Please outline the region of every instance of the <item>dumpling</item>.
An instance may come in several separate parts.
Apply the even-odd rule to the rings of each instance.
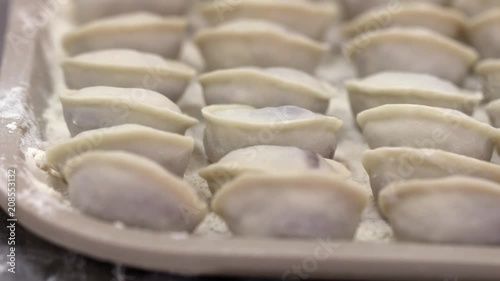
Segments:
[[[71,139],[63,141],[48,148],[46,152],[46,160],[48,165],[56,171],[61,172],[67,161],[71,158],[77,157],[87,152],[96,150],[107,151],[123,151],[139,155],[154,161],[171,172],[179,176],[183,176],[188,164],[194,148],[194,141],[192,138],[157,130],[147,127],[131,124],[127,124],[114,127],[95,130],[84,132]]]
[[[500,1],[496,0],[451,0],[451,6],[462,11],[466,14],[470,16],[474,16],[481,13],[491,9],[493,8],[500,7]]]
[[[360,15],[373,9],[378,8],[387,7],[385,8],[393,7],[393,5],[389,5],[391,1],[389,0],[372,0],[368,1],[364,0],[344,0],[340,1],[343,5],[345,14],[348,19],[356,17]]]
[[[222,25],[218,27],[205,29],[199,32],[195,35],[194,41],[200,49],[206,62],[208,70],[212,70],[233,68],[242,66],[275,67],[279,66],[293,68],[311,73],[316,69],[327,50],[326,46],[299,34],[287,30],[278,25],[269,22],[253,20],[240,20]]]
[[[407,2],[411,2],[415,0],[402,0],[396,2],[392,0],[341,0],[340,2],[343,4],[345,12],[348,18],[352,18],[357,16],[370,10],[377,8],[386,8],[391,15],[394,15],[401,11],[401,4]],[[445,4],[447,0],[421,0],[421,2],[427,2],[441,5]]]
[[[180,50],[187,28],[187,20],[182,18],[163,18],[154,14],[144,13],[135,13],[131,14],[121,15],[92,22],[77,29],[65,35],[63,39],[63,45],[70,56],[107,49],[123,48],[136,50],[143,52],[156,54],[168,58],[174,59],[178,57]]]
[[[397,238],[401,240],[436,243],[465,244],[500,244],[500,184],[482,179],[463,177],[449,177],[451,178],[418,180],[396,183],[385,188],[380,194],[379,207],[388,219]]]
[[[492,102],[487,106],[486,110],[488,114],[492,125],[497,128],[500,128],[500,100],[497,100]]]
[[[353,112],[355,116],[365,110],[387,104],[417,104],[458,110],[470,116],[476,107],[481,102],[481,97],[471,94],[473,93],[463,91],[450,82],[425,74],[397,72],[384,72],[369,76],[363,79],[347,81],[345,85],[349,95],[350,103]]]
[[[181,46],[181,51],[179,55],[179,61],[183,62],[188,65],[192,66],[198,73],[201,73],[205,71],[206,65],[205,67],[205,62],[201,53],[197,45],[196,46],[190,37],[188,40],[184,41],[182,48]]]
[[[472,44],[479,52],[483,58],[500,58],[500,39],[497,37],[500,32],[500,7],[498,7],[475,17],[469,22],[467,31],[469,39]]]
[[[382,9],[366,13],[353,20],[344,28],[344,32],[347,36],[352,37],[371,31],[397,26],[402,27],[422,27],[452,38],[457,38],[461,36],[465,26],[465,16],[461,13],[453,9],[444,8],[439,6],[420,2],[412,2],[400,6],[397,13],[392,13],[386,9]]]
[[[359,186],[336,176],[323,173],[309,172],[288,174],[247,174],[240,177],[226,186],[217,193],[212,202],[212,210],[225,220],[229,228],[235,235],[265,237],[294,238],[311,238],[352,239],[360,221],[361,215],[366,206],[368,197],[365,191]]]
[[[81,54],[72,58],[64,59],[63,66],[66,84],[71,89],[79,89],[96,86],[104,86],[128,88],[142,88],[161,93],[173,101],[177,101],[184,92],[190,81],[194,77],[196,73],[194,69],[184,64],[166,60],[159,56],[125,49],[114,49]]]
[[[199,81],[203,87],[204,97],[208,105],[219,104],[243,104],[252,106],[257,108],[270,107],[274,107],[286,105],[292,105],[304,108],[319,113],[325,113],[328,108],[330,99],[337,93],[336,89],[332,87],[327,83],[319,80],[303,72],[288,68],[269,68],[265,69],[251,68],[235,68],[237,69],[221,70],[212,72],[199,77]]]
[[[351,177],[350,171],[342,164],[332,160],[327,160],[313,152],[294,147],[272,146],[263,145],[249,147],[236,150],[229,153],[216,163],[204,168],[199,171],[200,176],[206,180],[211,190],[214,194],[223,186],[237,177],[248,172],[269,173],[314,171],[323,171],[329,173],[333,173],[339,176],[347,179]]]
[[[344,52],[354,63],[361,78],[383,71],[397,71],[421,73],[428,74],[448,80],[460,85],[468,74],[470,67],[478,60],[478,55],[474,49],[434,32],[419,28],[390,28],[359,35],[346,45]]]
[[[484,123],[478,121],[458,111],[418,105],[384,105],[379,107],[367,110],[359,114],[357,118],[358,123],[368,144],[371,149],[383,147],[406,147],[438,149],[490,162],[493,152],[494,146],[500,139],[500,131]]]
[[[186,12],[193,2],[193,0],[139,0],[74,0],[74,7],[73,7],[75,19],[80,23],[116,15],[138,12],[149,12],[161,15],[180,15]]]
[[[181,113],[180,109],[174,103],[164,96],[155,92],[143,89],[104,87],[89,87],[77,91],[73,90],[67,90],[60,94],[60,98],[63,108],[63,112],[66,123],[71,134],[73,136],[85,131],[115,126],[125,124],[136,124],[146,126],[160,130],[182,134],[189,128],[197,124],[197,120]]]
[[[235,150],[247,147],[259,145],[293,146],[317,153],[326,158],[333,158],[336,147],[336,133],[342,126],[342,121],[336,118],[317,114],[307,110],[293,106],[287,106],[258,109],[241,105],[216,105],[205,107],[202,112],[206,122],[206,128],[204,134],[204,145],[208,159],[212,162],[217,162],[228,153]]]
[[[209,24],[213,26],[226,22],[241,19],[255,19],[268,20],[282,25],[290,29],[315,39],[321,39],[328,27],[336,22],[339,18],[339,11],[337,6],[330,3],[317,3],[301,0],[292,1],[286,0],[240,0],[236,5],[212,3],[213,2],[204,3],[200,8],[202,15]]]
[[[69,198],[73,206],[88,215],[110,222],[122,221],[125,225],[161,231],[192,231],[203,219],[207,213],[207,207],[205,202],[201,200],[192,187],[164,169],[156,163],[137,155],[121,152],[90,152],[70,160],[64,170],[64,175],[68,180]]]
[[[206,107],[207,105],[204,98],[202,86],[198,82],[197,80],[193,80],[186,90],[185,94],[181,97],[177,103],[182,112],[201,121],[203,117],[201,113],[202,108]]]
[[[482,178],[500,183],[500,166],[495,164],[456,154],[439,150],[429,149],[401,148],[389,148],[387,147],[374,150],[366,151],[363,156],[363,166],[368,173],[373,193],[376,199],[380,191],[386,186],[394,182],[416,179],[442,178],[451,176],[460,175]]]
[[[489,59],[482,61],[477,65],[476,69],[476,73],[480,78],[481,84],[483,89],[483,93],[486,101],[491,101],[496,99],[500,99],[500,59]]]

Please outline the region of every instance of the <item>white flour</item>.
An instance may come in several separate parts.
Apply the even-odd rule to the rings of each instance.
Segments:
[[[13,133],[18,127],[16,122],[12,122],[6,125],[6,126],[9,130],[10,133]]]
[[[27,109],[25,105],[25,101],[20,98],[26,89],[22,87],[16,87],[7,92],[0,93],[1,98],[0,101],[0,119],[6,120],[8,123],[4,125],[9,131],[9,133],[14,133],[15,131],[25,129],[28,125],[26,120],[33,120],[29,118],[25,119],[23,116]],[[27,117],[32,117],[28,115]]]
[[[0,100],[0,109],[2,109],[0,112],[0,118],[5,119],[13,119],[22,120],[22,115],[26,108],[24,101],[19,98],[26,89],[22,87],[15,87],[9,91],[1,94],[2,98]]]

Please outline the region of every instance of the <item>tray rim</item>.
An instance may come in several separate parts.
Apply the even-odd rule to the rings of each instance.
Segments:
[[[73,211],[63,209],[41,214],[38,208],[25,201],[18,200],[16,213],[18,220],[24,227],[43,238],[55,244],[99,260],[108,261],[151,270],[165,271],[187,275],[255,276],[287,279],[285,275],[294,266],[300,266],[313,259],[318,268],[310,272],[304,267],[302,271],[306,271],[309,278],[337,278],[375,280],[391,279],[408,280],[498,280],[500,273],[500,248],[449,245],[443,246],[422,244],[398,243],[389,244],[381,243],[326,242],[331,250],[326,259],[314,257],[317,247],[324,247],[325,242],[309,241],[236,238],[226,239],[190,238],[182,240],[152,232],[129,229],[121,230],[108,223],[101,222]],[[0,95],[17,87],[25,90],[19,93],[23,101],[29,104],[30,82],[35,55],[36,37],[15,48],[6,40],[1,73],[16,72],[15,79],[1,74],[0,87]],[[27,168],[22,151],[19,145],[26,132],[19,130],[10,133],[5,125],[16,120],[8,119],[1,119],[0,136],[2,147],[0,154],[6,161],[0,161],[3,168],[16,168],[18,172],[17,181],[18,190],[27,190],[37,192],[35,187],[29,186]],[[17,0],[12,3],[6,35],[22,33],[22,20],[16,15],[21,11],[32,15],[36,10],[34,3],[40,4],[51,0]],[[7,201],[6,186],[6,174],[1,173],[0,205],[5,210]]]

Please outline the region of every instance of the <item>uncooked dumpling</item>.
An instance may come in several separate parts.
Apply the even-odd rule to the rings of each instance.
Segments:
[[[266,21],[250,20],[240,20],[222,25],[218,27],[205,29],[196,34],[194,40],[200,49],[207,64],[209,70],[225,69],[243,66],[272,67],[287,67],[296,69],[311,73],[316,69],[327,50],[326,46],[299,34],[289,31],[278,25]]]
[[[342,127],[342,121],[335,118],[317,114],[307,110],[293,106],[287,106],[257,109],[248,106],[236,105],[217,105],[205,107],[202,112],[206,122],[206,127],[204,135],[204,144],[208,159],[212,162],[218,161],[229,152],[242,148],[259,145],[294,146],[305,150],[309,150],[319,154],[326,158],[332,158],[336,148],[336,132]]]
[[[383,147],[406,147],[438,149],[487,161],[491,161],[494,146],[500,139],[500,131],[484,123],[478,121],[458,111],[418,105],[404,105],[385,105],[364,111],[358,115],[357,121],[369,146],[373,149]]]
[[[212,193],[216,193],[220,188],[240,175],[251,172],[264,173],[268,173],[299,172],[311,170],[316,171],[323,171],[329,173],[333,173],[346,179],[351,176],[350,171],[342,164],[332,160],[327,160],[315,153],[310,151],[300,149],[295,147],[273,146],[262,145],[249,147],[236,150],[229,153],[216,163],[200,170],[199,174],[207,181]]]
[[[226,186],[217,193],[212,202],[212,210],[225,220],[229,228],[235,235],[265,237],[294,238],[309,238],[352,239],[360,221],[361,215],[367,203],[367,194],[361,187],[336,176],[323,173],[311,172],[303,172],[287,174],[247,174],[240,177]]]
[[[46,156],[47,164],[56,171],[61,172],[68,159],[77,157],[87,152],[96,150],[107,151],[123,151],[139,155],[154,161],[171,172],[179,176],[183,176],[188,164],[194,148],[194,142],[192,138],[157,130],[147,127],[131,124],[116,126],[117,127],[106,128],[84,132],[71,139],[63,141],[48,148],[46,152]]]
[[[133,14],[121,15],[96,21],[83,26],[65,35],[63,39],[63,44],[68,54],[72,56],[83,53],[109,49],[123,48],[135,50],[143,52],[156,54],[167,58],[176,59],[179,55],[180,50],[187,28],[187,20],[180,18],[163,18],[154,14],[144,13],[135,13]]]
[[[494,127],[499,128],[500,128],[500,100],[497,100],[492,102],[487,106],[486,110],[490,118],[491,123]]]
[[[500,38],[497,36],[500,32],[500,7],[487,11],[477,16],[470,21],[468,25],[468,36],[472,44],[479,52],[483,58],[500,58]]]
[[[477,96],[470,92],[466,92],[447,81],[425,74],[397,72],[383,72],[361,79],[348,81],[345,83],[349,96],[351,108],[355,116],[361,112],[368,109],[387,104],[416,104],[453,109],[458,110],[468,115],[472,114],[475,108],[481,102],[481,97]]]
[[[474,16],[489,10],[493,8],[500,7],[500,1],[496,0],[451,0],[451,6],[462,11],[466,14],[470,16]]]
[[[386,9],[392,16],[400,12],[401,6],[402,3],[416,1],[414,0],[402,0],[398,1],[388,0],[341,0],[340,2],[342,3],[345,9],[345,12],[348,18],[352,18],[369,11],[373,9]],[[419,0],[422,2],[427,2],[441,5],[445,4],[448,0]]]
[[[489,101],[500,99],[500,59],[486,59],[488,60],[481,61],[476,68],[476,73],[480,78],[481,83],[486,102]]]
[[[399,148],[391,148],[388,147],[367,151],[363,154],[363,166],[368,173],[373,194],[377,198],[380,191],[386,186],[394,182],[417,179],[441,178],[458,175],[476,177],[494,181],[500,183],[500,166],[491,163],[460,155],[444,151],[431,149]]]
[[[114,0],[74,0],[74,6],[73,8],[75,17],[78,22],[87,22],[93,20],[112,16],[121,14],[125,14],[137,12],[149,12],[161,15],[180,15],[186,12],[193,2],[193,0]]]
[[[360,76],[364,77],[384,71],[399,71],[429,74],[447,80],[460,85],[468,74],[470,67],[478,60],[478,55],[475,50],[465,45],[434,32],[420,28],[390,28],[359,35],[355,38],[344,48],[344,52],[354,63]]]
[[[60,94],[60,98],[63,108],[64,117],[69,130],[72,136],[74,136],[85,131],[115,126],[125,124],[136,124],[146,126],[164,131],[182,134],[189,128],[197,124],[197,120],[181,113],[180,109],[174,103],[164,96],[155,92],[143,89],[104,87],[89,87],[78,91],[72,90],[67,90]]]
[[[330,3],[316,3],[308,1],[300,0],[291,1],[287,0],[240,0],[237,4],[210,2],[204,3],[201,7],[201,12],[205,19],[210,25],[215,26],[230,21],[241,19],[258,19],[271,21],[285,26],[290,29],[315,39],[322,39],[327,28],[338,20],[339,16],[339,11],[337,6]]]
[[[319,113],[325,113],[329,105],[329,101],[336,93],[336,89],[329,85],[329,84],[298,70],[287,68],[269,68],[265,69],[253,68],[234,68],[236,69],[221,70],[212,72],[199,77],[199,81],[203,87],[204,96],[208,105],[219,104],[243,104],[252,106],[257,108],[270,107],[274,107],[286,105],[292,105],[304,108]]]
[[[461,36],[464,30],[465,24],[465,16],[461,13],[455,10],[420,2],[410,2],[399,7],[397,13],[392,13],[386,9],[382,9],[369,12],[362,15],[353,20],[344,28],[344,32],[347,36],[352,37],[371,31],[392,27],[422,27],[452,38],[457,38]]]
[[[442,179],[429,179],[395,183],[385,188],[380,195],[379,207],[388,219],[397,238],[401,240],[422,242],[460,244],[500,244],[500,187],[498,183],[477,178],[463,177],[451,177]]]
[[[142,88],[161,93],[173,101],[177,101],[184,92],[190,81],[195,76],[196,71],[192,68],[184,64],[173,61],[169,61],[157,55],[143,53],[131,50],[121,49],[112,49],[81,54],[75,57],[65,59],[63,63],[66,84],[71,89],[79,89],[96,86],[104,86],[128,88]]]
[[[161,231],[191,231],[200,223],[207,213],[207,206],[198,196],[192,187],[164,169],[160,165],[145,158],[132,154],[120,152],[89,152],[73,159],[68,162],[63,174],[68,180],[69,197],[72,205],[84,213],[111,222],[122,221],[125,225]]]

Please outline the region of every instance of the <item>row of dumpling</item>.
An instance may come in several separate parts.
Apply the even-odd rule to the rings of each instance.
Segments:
[[[208,106],[202,110],[206,125],[204,135],[204,146],[209,161],[214,163],[198,172],[206,180],[213,194],[212,205],[214,212],[224,219],[233,233],[239,235],[310,238],[327,237],[334,239],[352,239],[360,221],[361,215],[367,204],[367,195],[362,188],[349,180],[350,172],[343,164],[332,160],[336,147],[336,134],[342,125],[340,119],[324,116],[330,101],[337,91],[329,85],[311,76],[326,52],[324,45],[314,40],[322,40],[327,28],[337,20],[336,6],[302,1],[240,1],[232,7],[220,7],[211,3],[202,6],[202,11],[211,27],[200,31],[194,39],[207,61],[208,70],[218,69],[199,77]]]
[[[395,2],[388,0],[374,0],[370,1],[358,0],[339,0],[343,5],[345,17],[347,19],[353,19],[371,10],[380,8],[385,6],[385,7],[394,11],[400,8],[402,4],[410,3],[412,2],[429,3],[441,6],[448,6],[461,11],[467,16],[471,17],[486,11],[500,6],[499,2],[495,0],[479,0],[477,1],[461,0],[406,0]]]
[[[311,72],[327,49],[316,40],[322,39],[326,30],[338,20],[340,15],[338,7],[329,3],[301,1],[263,0],[247,0],[236,3],[217,2],[202,3],[198,9],[205,19],[213,28],[204,29],[194,37],[202,52],[210,70],[248,65],[267,66],[287,66]],[[366,9],[378,5],[380,12],[371,11],[352,21],[345,29],[349,37],[377,29],[398,26],[420,26],[453,37],[459,36],[464,29],[465,23],[464,17],[456,11],[429,4],[428,2],[442,3],[446,1],[424,1],[391,5],[391,1],[361,1],[343,0],[344,5]],[[103,30],[87,29],[67,40],[71,52],[88,51],[93,48],[108,48],[117,43],[126,45],[130,43],[126,36],[116,39],[117,25],[129,23],[128,29],[120,30],[132,35],[143,34],[142,40],[137,40],[131,48],[141,51],[163,54],[171,49],[179,48],[178,36],[183,24],[174,20],[168,23],[169,27],[160,28],[156,23],[156,29],[149,24],[148,28],[139,26],[147,23],[145,18],[135,19],[124,19],[120,22],[106,22],[93,25],[104,25],[107,33]],[[494,57],[497,47],[485,40],[493,41],[494,23],[494,10],[489,12],[489,17],[482,16],[470,24],[468,30],[477,30],[481,32],[470,32],[470,38],[485,57]],[[165,9],[177,10],[188,7],[190,1],[184,1],[182,5],[175,2],[164,4],[157,0],[148,0],[134,5],[125,3],[120,9],[114,9],[117,14],[123,10],[134,8],[149,12],[166,14]],[[98,5],[93,3],[82,4],[77,11],[93,8],[104,14],[114,6],[113,1],[107,0]],[[456,83],[462,78],[459,73],[450,79]],[[435,38],[424,38],[419,40],[435,41]],[[463,55],[465,61],[471,60],[471,56]],[[135,33],[131,33],[131,25],[136,27]],[[151,33],[161,28],[163,33]],[[267,40],[267,44],[260,44],[263,40]],[[364,44],[371,44],[366,40],[362,40]],[[100,32],[101,36],[96,36],[95,32]],[[412,36],[399,39],[412,39]],[[153,41],[157,44],[146,44]],[[241,41],[243,36],[247,41]]]
[[[352,39],[344,46],[344,54],[350,58],[358,70],[358,74],[362,77],[385,71],[401,71],[430,74],[450,81],[459,85],[463,83],[471,68],[477,61],[479,57],[476,51],[465,44],[437,32],[435,28],[431,25],[434,21],[425,20],[423,16],[418,16],[419,20],[407,25],[403,24],[392,23],[396,18],[390,15],[386,25],[373,20],[359,23],[360,26],[352,27],[356,31]],[[444,9],[430,4],[415,3],[411,5],[421,5],[429,10]],[[444,25],[436,23],[437,28]],[[376,15],[376,10],[374,12],[368,15]]]
[[[285,67],[313,73],[327,53],[327,45],[324,41],[326,32],[339,21],[339,9],[334,3],[325,3],[302,0],[295,1],[273,0],[266,1],[258,0],[243,0],[236,3],[207,1],[201,2],[197,9],[205,22],[205,28],[200,29],[194,36],[194,40],[203,56],[208,70],[228,69],[245,66],[266,67]]]
[[[439,243],[500,244],[500,165],[489,163],[496,147],[500,153],[500,130],[469,116],[482,98],[464,92],[452,83],[426,74],[394,72],[382,72],[365,78],[346,82],[346,87],[349,94],[352,109],[361,131],[371,150],[364,153],[363,164],[369,175],[371,188],[381,214],[389,221],[397,238],[403,240]]]
[[[194,40],[202,54],[208,70],[224,69],[250,65],[264,67],[280,66],[293,68],[309,72],[313,72],[327,51],[326,45],[321,42],[326,30],[337,22],[339,14],[337,6],[330,3],[315,3],[304,0],[294,1],[273,0],[269,1],[255,0],[245,0],[237,3],[215,2],[200,3],[196,8],[207,23],[207,27],[195,33]],[[173,17],[163,17],[157,14],[168,14],[165,10],[173,9],[175,11],[191,6],[190,1],[174,1],[165,5],[164,1],[152,0],[141,1],[139,5],[131,1],[120,5],[120,9],[114,9],[116,1],[110,0],[93,3],[83,2],[75,9],[81,13],[77,18],[85,18],[84,11],[91,18],[98,18],[68,35],[63,43],[71,56],[103,49],[124,48],[161,55],[167,58],[177,58],[178,53],[187,28],[187,20]],[[137,14],[124,13],[124,12],[141,11]],[[100,18],[104,15],[114,15],[108,18]],[[186,2],[183,5],[176,2]]]
[[[68,88],[60,94],[64,117],[72,138],[49,147],[46,152],[47,166],[68,183],[69,197],[73,206],[88,215],[108,221],[119,221],[128,226],[139,227],[163,231],[191,231],[202,221],[208,211],[207,204],[192,186],[182,180],[194,149],[194,139],[183,135],[187,129],[197,124],[197,120],[182,113],[175,103],[183,93],[196,72],[191,66],[175,61],[187,31],[187,20],[183,17],[162,17],[166,15],[182,15],[186,9],[189,1],[114,1],[110,0],[88,1],[74,1],[79,21],[90,21],[77,27],[65,36],[62,43],[68,55],[63,62],[64,78]],[[150,9],[163,15],[145,13]]]
[[[485,101],[492,101],[487,110],[494,126],[500,127],[500,100],[500,87],[497,80],[500,76],[500,1],[454,1],[452,8],[435,5],[437,1],[425,1],[393,4],[389,1],[347,1],[353,10],[364,11],[346,25],[344,29],[345,36],[354,38],[344,48],[345,54],[352,59],[362,77],[385,71],[404,71],[430,74],[462,85],[469,72],[480,56],[483,60],[475,66],[475,72],[480,79]],[[458,41],[462,39],[468,42],[478,50],[479,54],[464,43]],[[471,16],[470,18],[455,8],[459,8]],[[447,4],[443,0],[438,4]]]
[[[245,72],[246,77],[252,77],[252,69],[240,69],[234,74],[229,73],[236,67],[248,66],[263,67],[285,67],[312,73],[316,68],[327,51],[326,44],[311,38],[319,38],[329,26],[335,23],[338,13],[336,6],[329,4],[314,3],[306,1],[284,1],[280,0],[264,1],[248,0],[235,5],[224,2],[203,3],[197,8],[207,21],[216,24],[218,15],[223,14],[223,19],[229,19],[218,26],[205,28],[195,34],[194,41],[199,48],[208,70],[228,69],[227,73],[221,72],[209,77],[235,77],[240,73]],[[176,58],[187,28],[187,20],[176,18],[164,18],[143,12],[152,12],[147,5],[156,1],[145,1],[141,13],[120,15],[91,22],[65,36],[64,44],[69,54],[75,56],[65,62],[68,81],[78,88],[82,82],[91,79],[98,85],[121,87],[128,87],[144,80],[141,87],[162,93],[176,103],[185,89],[186,82],[193,78],[194,72],[168,61],[164,63],[146,53],[156,54],[168,58]],[[94,75],[99,72],[107,72],[101,68],[146,68],[146,66],[165,69],[165,71],[149,71],[148,77],[141,80],[124,73],[111,80],[104,75]],[[274,69],[253,69],[254,76],[304,76],[300,73],[276,73],[284,71]],[[324,111],[326,106],[317,102],[329,98],[316,94],[314,104],[303,105],[315,111]],[[206,97],[209,104],[219,103],[220,94],[213,95],[209,93]],[[271,101],[259,102],[257,95],[251,105],[276,105]],[[297,24],[296,18],[307,18],[307,24]],[[226,97],[236,104],[247,97],[236,98]],[[119,47],[135,50],[141,53],[115,49]],[[194,101],[197,106],[204,102]],[[301,101],[291,101],[291,105]],[[264,96],[259,91],[259,97]]]
[[[156,0],[145,0],[141,1],[127,0],[74,0],[75,4],[74,15],[77,22],[82,23],[97,19],[111,16],[139,11],[149,12],[164,15],[178,15],[186,13],[195,1],[191,0],[172,0],[168,1]],[[461,0],[419,0],[422,2],[427,2],[442,5],[447,5],[461,10],[469,16],[473,16],[490,9],[499,6],[498,1],[494,0],[481,0],[477,1]],[[374,0],[370,1],[360,0],[340,0],[344,17],[348,19],[353,18],[371,9],[384,5],[388,6],[392,2],[389,0]],[[225,19],[223,16],[225,12],[240,9],[239,5],[246,5],[246,1],[228,2],[212,2],[212,13],[209,22],[223,21]],[[249,13],[252,15],[262,8],[254,6],[255,8],[243,12],[245,16]],[[269,11],[260,11],[257,13],[263,13],[269,16],[274,16],[272,9]],[[294,17],[288,21],[296,26],[300,26]],[[264,5],[268,2],[274,1],[252,1],[258,3],[255,5]],[[307,14],[308,11],[296,11],[302,15]],[[401,3],[392,3],[391,8]],[[269,4],[268,8],[273,8],[275,4]],[[320,16],[323,14],[319,13],[314,16]],[[410,2],[413,0],[405,0],[404,2]],[[285,3],[293,1],[282,1]],[[323,0],[324,3],[329,1]],[[286,14],[283,18],[287,18]]]
[[[381,213],[390,223],[397,238],[403,240],[443,243],[500,244],[500,176],[500,166],[490,163],[495,147],[500,148],[500,131],[469,116],[480,102],[481,98],[454,85],[461,85],[479,56],[474,50],[459,42],[449,38],[457,35],[443,32],[445,13],[458,19],[459,13],[423,3],[401,5],[399,12],[391,15],[382,22],[377,22],[377,12],[366,14],[355,20],[348,28],[366,31],[373,29],[378,30],[359,35],[347,46],[346,52],[353,60],[362,79],[346,82],[352,109],[358,124],[370,148],[364,155],[363,164],[370,177],[370,184]],[[489,110],[493,124],[495,111]],[[385,25],[402,27],[385,29]],[[460,29],[458,25],[448,31]]]
[[[107,0],[103,1],[93,0],[88,1],[82,0],[75,0],[74,11],[74,16],[77,22],[83,23],[109,17],[136,12],[152,13],[162,16],[183,15],[191,8],[202,17],[203,25],[214,26],[240,19],[257,19],[275,22],[296,32],[315,39],[321,39],[329,26],[337,21],[340,16],[338,7],[332,3],[314,3],[304,0],[287,1],[283,0],[272,0],[268,1],[258,0],[246,0],[235,2],[216,1],[174,0],[170,1],[156,0],[145,0],[141,1],[127,0],[123,1],[117,0]]]
[[[336,135],[342,125],[341,121],[333,117],[325,116],[330,100],[336,94],[336,89],[312,76],[327,50],[319,40],[324,40],[324,31],[338,19],[337,8],[329,3],[324,4],[302,1],[240,1],[232,6],[218,6],[215,2],[202,5],[202,11],[211,27],[201,30],[194,38],[204,56],[209,70],[217,70],[198,77],[208,106],[202,110],[206,125],[204,133],[204,146],[208,159],[212,164],[198,172],[206,180],[213,194],[212,210],[225,220],[230,230],[238,235],[307,238],[328,237],[334,239],[352,239],[358,227],[368,197],[364,189],[350,180],[350,171],[342,164],[333,160],[337,144]]]

